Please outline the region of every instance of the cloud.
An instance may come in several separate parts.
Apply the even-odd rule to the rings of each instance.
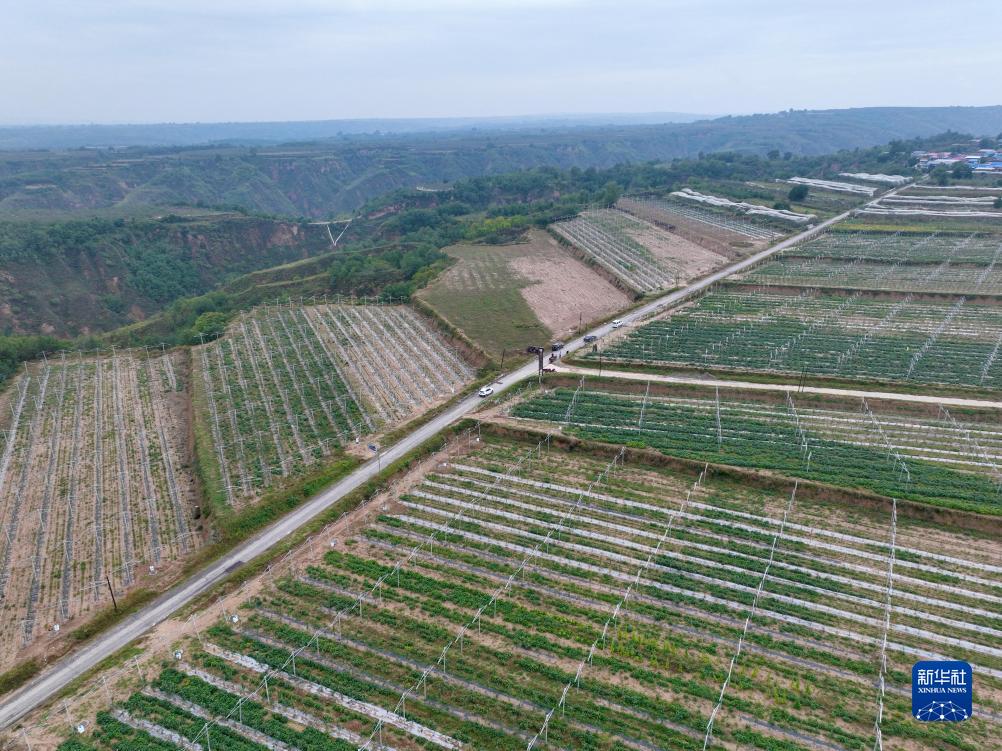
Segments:
[[[785,0],[424,0],[132,0],[39,0],[5,9],[5,42],[0,48],[0,122],[29,122],[323,119],[346,117],[428,116],[627,111],[747,112],[809,107],[897,104],[995,103],[986,71],[999,68],[1000,53],[990,34],[943,33],[963,18],[977,18],[980,28],[996,28],[1002,20],[1002,4],[957,0],[947,5],[929,0],[843,0],[838,3],[790,3]]]

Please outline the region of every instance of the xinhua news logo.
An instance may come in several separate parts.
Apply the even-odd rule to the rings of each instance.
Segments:
[[[912,668],[912,714],[917,720],[925,722],[961,722],[971,717],[973,708],[973,674],[971,666],[966,661],[918,661]]]

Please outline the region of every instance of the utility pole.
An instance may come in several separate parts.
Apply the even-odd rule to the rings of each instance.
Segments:
[[[109,576],[106,573],[106,582],[113,602],[113,606],[116,613],[118,610],[117,603]]]

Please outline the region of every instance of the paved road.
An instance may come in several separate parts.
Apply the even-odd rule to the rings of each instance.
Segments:
[[[574,375],[585,375],[648,382],[703,386],[745,390],[817,394],[854,398],[862,398],[961,407],[992,409],[1002,409],[1002,401],[942,396],[863,390],[858,389],[821,387],[782,383],[766,383],[687,376],[674,376],[606,369],[602,370],[557,364],[556,371]]]
[[[124,647],[226,577],[233,569],[265,552],[301,526],[323,512],[343,497],[378,474],[377,462],[371,460],[288,515],[163,595],[102,635],[59,661],[0,703],[0,729],[8,727],[109,655]],[[654,300],[622,316],[624,323],[635,323],[704,290],[713,284],[743,270],[847,217],[851,210],[720,270],[681,289]],[[458,421],[478,406],[480,400],[474,396],[463,400],[382,452],[381,462],[389,463],[401,457],[454,422]],[[494,385],[495,391],[502,391],[536,374],[536,366],[534,360],[504,376]],[[601,337],[614,330],[610,322],[587,333]],[[584,346],[583,336],[568,343],[565,349],[570,352]]]

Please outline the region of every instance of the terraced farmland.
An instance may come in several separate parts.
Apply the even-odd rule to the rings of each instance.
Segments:
[[[775,261],[758,268],[743,278],[746,283],[773,286],[794,286],[824,288],[842,288],[881,291],[984,295],[1002,295],[1002,266],[962,267],[947,261],[936,265],[900,264],[894,265],[869,263],[860,261],[847,263],[840,261],[812,260],[790,258]]]
[[[653,469],[490,439],[474,453],[443,464],[366,531],[246,604],[236,621],[218,625],[186,645],[183,656],[63,749],[171,748],[286,749],[634,749],[871,749],[879,733],[887,747],[971,750],[997,747],[1002,695],[1002,596],[999,542],[931,527],[893,514],[821,505],[793,487],[774,492],[687,472]],[[960,726],[909,720],[909,665],[934,653],[970,659],[978,677],[978,713]]]
[[[636,329],[600,354],[606,359],[706,368],[741,369],[871,380],[1002,388],[1002,307],[971,302],[962,297],[954,301],[922,302],[909,295],[899,300],[873,299],[860,292],[845,296],[829,295],[808,288],[798,294],[748,291],[726,285],[669,318],[656,320]]]
[[[822,211],[826,216],[837,214],[859,205],[861,199],[851,194],[819,190],[811,190],[803,200],[794,202],[793,206],[794,210]],[[757,193],[759,198],[763,198],[763,194],[767,194],[772,202],[789,202],[789,196],[790,186],[782,181],[769,182],[763,181],[751,181],[745,184]]]
[[[0,664],[8,665],[39,636],[110,603],[109,584],[120,594],[147,579],[152,571],[196,549],[200,542],[191,522],[192,484],[185,451],[186,435],[175,401],[182,387],[175,355],[122,351],[97,357],[66,353],[35,365],[20,376],[8,394],[0,438],[0,593],[4,626],[0,631]]]
[[[900,220],[927,221],[937,221],[947,224],[963,220],[983,227],[989,231],[998,231],[999,222],[1002,218],[1002,212],[994,207],[994,197],[982,194],[978,196],[953,194],[947,195],[903,195],[884,196],[862,207],[857,211],[857,215],[871,217],[879,216],[888,217],[888,221]]]
[[[875,492],[885,496],[1002,515],[1002,432],[999,412],[981,413],[978,423],[958,419],[947,410],[935,417],[876,411],[864,400],[856,411],[799,405],[789,394],[783,405],[714,397],[665,397],[568,388],[559,388],[514,406],[512,417],[561,425],[564,433],[611,443],[649,446],[674,456],[741,467],[774,469],[790,476]]]
[[[586,211],[576,218],[551,225],[552,230],[582,251],[610,273],[638,292],[645,293],[676,287],[685,273],[685,265],[680,261],[674,261],[661,254],[657,255],[638,239],[645,236],[647,243],[671,244],[671,235],[622,211],[610,210]]]
[[[829,231],[806,242],[798,244],[782,252],[780,257],[842,260],[851,262],[859,260],[878,262],[940,263],[949,258],[953,263],[986,266],[998,264],[1002,247],[1002,235],[969,233],[870,232],[866,231]]]
[[[195,351],[199,406],[211,434],[218,483],[231,505],[251,498],[280,478],[290,476],[332,454],[339,447],[407,419],[452,396],[474,377],[472,368],[415,313],[405,306],[357,305],[322,305],[303,307],[262,307],[235,322],[224,337]]]
[[[848,193],[865,197],[872,197],[879,189],[872,185],[867,185],[851,182],[827,180],[801,177],[792,177],[785,182],[796,185],[805,185],[812,189]]]
[[[832,232],[784,252],[775,259],[746,275],[743,281],[763,285],[830,287],[888,291],[1002,295],[1002,235],[969,234],[859,233]]]
[[[783,233],[765,224],[759,224],[736,215],[699,206],[677,200],[653,198],[630,199],[638,211],[643,211],[646,218],[659,224],[672,222],[676,217],[706,225],[711,228],[754,241],[767,241],[781,237]]]

